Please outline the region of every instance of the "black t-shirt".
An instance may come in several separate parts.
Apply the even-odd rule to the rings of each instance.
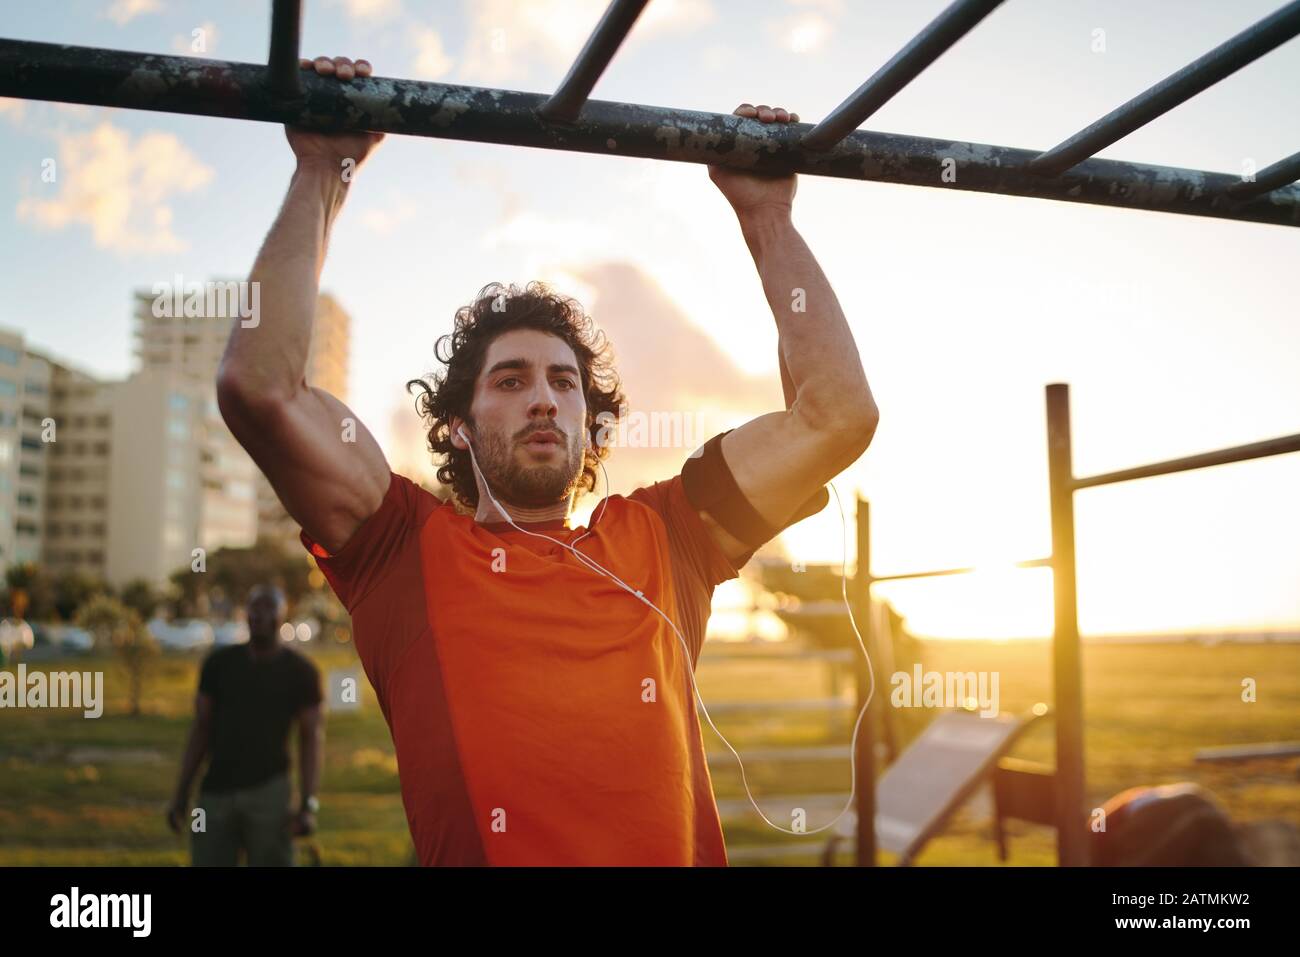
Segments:
[[[217,649],[209,654],[202,666],[199,689],[214,699],[210,746],[211,761],[200,790],[220,792],[260,785],[289,767],[288,735],[293,720],[301,709],[318,704],[323,698],[319,668],[302,654],[284,645],[270,657],[255,660],[247,643]]]

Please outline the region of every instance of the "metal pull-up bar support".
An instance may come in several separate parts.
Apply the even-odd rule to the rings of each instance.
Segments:
[[[1058,145],[1036,157],[1030,164],[1031,170],[1047,175],[1058,175],[1207,89],[1300,33],[1300,0],[1294,1],[1245,30]]]
[[[613,0],[555,94],[539,108],[540,116],[552,122],[572,122],[577,119],[592,90],[647,4],[650,0]]]
[[[827,149],[849,135],[996,8],[1004,0],[956,0],[850,96],[809,132],[801,141],[804,147],[813,150]]]
[[[301,0],[274,0],[272,12],[271,38],[268,59],[268,85],[275,94],[287,98],[296,98],[302,95],[300,64]]]
[[[1274,164],[1250,181],[1232,174],[1096,159],[1075,160],[1076,146],[1063,161],[1059,153],[854,129],[997,7],[1000,0],[957,0],[820,124],[766,124],[746,117],[587,99],[590,92],[649,0],[613,0],[554,96],[372,76],[344,82],[298,69],[301,0],[274,0],[268,66],[0,39],[0,96],[284,123],[322,131],[372,131],[725,166],[768,175],[796,173],[981,192],[1300,227],[1300,185],[1300,154]],[[1103,121],[1111,142],[1300,32],[1300,0],[1296,0],[1187,68]],[[1069,168],[1053,174],[1048,165],[1066,161]]]

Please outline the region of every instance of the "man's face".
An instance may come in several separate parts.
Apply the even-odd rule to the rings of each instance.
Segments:
[[[250,598],[246,609],[250,639],[256,641],[270,641],[277,635],[281,622],[280,607],[273,592],[259,591]]]
[[[474,457],[494,496],[521,507],[542,507],[562,501],[575,489],[582,475],[586,413],[586,403],[576,356],[568,344],[558,337],[530,329],[516,329],[498,336],[489,346],[471,407],[476,426],[465,425],[473,443]]]

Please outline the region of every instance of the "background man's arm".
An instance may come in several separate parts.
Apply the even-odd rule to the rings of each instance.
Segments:
[[[211,695],[200,691],[195,698],[195,717],[191,726],[172,803],[168,811],[168,821],[173,830],[179,833],[187,810],[194,779],[209,749],[213,702]]]

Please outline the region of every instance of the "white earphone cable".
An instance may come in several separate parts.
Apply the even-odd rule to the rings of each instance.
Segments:
[[[713,722],[696,683],[688,644],[675,624],[655,605],[613,573],[569,544],[549,536],[520,528],[495,498],[477,463],[471,443],[466,439],[473,466],[489,498],[497,509],[516,530],[554,542],[569,550],[588,568],[608,577],[629,593],[653,609],[673,629],[683,648],[687,670],[694,694],[710,726],[736,758],[746,793],[752,805],[764,822],[774,829],[796,836],[805,836],[818,833],[834,826],[853,804],[856,793],[856,744],[862,720],[874,697],[875,685],[874,673],[864,641],[858,629],[847,594],[847,538],[844,529],[845,518],[842,503],[833,483],[828,483],[835,496],[841,519],[842,545],[841,591],[854,633],[867,665],[870,682],[870,690],[855,722],[850,745],[851,790],[845,806],[831,821],[815,829],[796,831],[774,823],[765,815],[752,795],[741,756]],[[603,461],[599,460],[605,479],[606,491],[601,504],[601,516],[609,496],[609,480]],[[590,528],[574,544],[592,533]],[[593,529],[598,521],[597,517],[592,523]]]

